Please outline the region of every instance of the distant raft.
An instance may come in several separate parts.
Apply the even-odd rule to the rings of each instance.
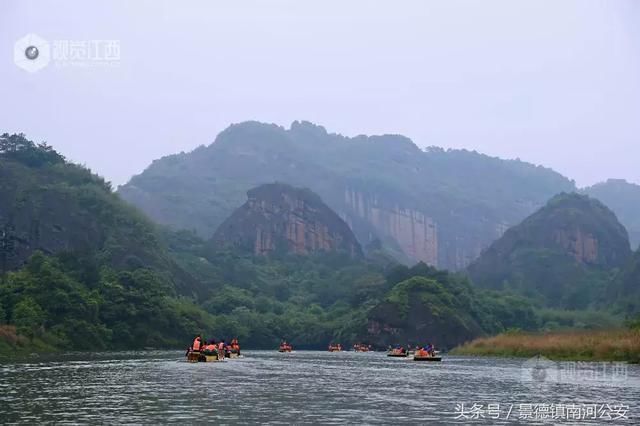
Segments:
[[[431,352],[422,349],[415,352],[413,359],[415,361],[439,362],[442,361],[442,357],[438,356],[437,357],[433,351]]]
[[[408,352],[406,349],[402,348],[395,348],[388,351],[387,356],[390,357],[400,357],[404,358],[408,357]]]
[[[371,351],[371,345],[361,344],[362,343],[358,343],[353,345],[353,350],[356,352],[367,352]]]
[[[279,347],[278,351],[282,353],[288,353],[293,351],[292,345],[291,345],[285,342],[283,342]]]
[[[341,344],[330,344],[328,348],[328,351],[331,352],[340,352],[342,351],[342,347]]]

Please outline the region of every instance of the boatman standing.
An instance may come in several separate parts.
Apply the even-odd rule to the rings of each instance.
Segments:
[[[196,335],[198,336],[194,339],[194,341],[192,345],[192,350],[195,351],[200,351],[201,349],[202,344],[202,340],[200,335]]]

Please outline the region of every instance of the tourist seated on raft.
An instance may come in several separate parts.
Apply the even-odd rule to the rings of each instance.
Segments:
[[[435,353],[435,348],[433,344],[429,343],[428,347],[428,351],[432,357]]]
[[[427,355],[432,356],[434,356],[434,347],[433,345],[429,343],[422,348],[422,351],[427,353]]]
[[[211,339],[209,342],[204,348],[204,354],[207,355],[216,355],[217,353],[217,346],[215,342],[215,340]]]
[[[240,348],[237,337],[231,340],[231,350],[239,355],[240,355]]]

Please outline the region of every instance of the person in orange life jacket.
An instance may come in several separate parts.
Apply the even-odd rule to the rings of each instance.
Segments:
[[[193,344],[192,345],[192,350],[195,351],[200,351],[202,347],[202,339],[200,335],[198,335],[194,340]]]

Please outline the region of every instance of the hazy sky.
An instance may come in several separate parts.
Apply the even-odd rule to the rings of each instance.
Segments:
[[[289,126],[294,119],[310,120],[344,135],[398,133],[411,137],[418,146],[462,147],[506,158],[515,158],[550,166],[585,186],[613,176],[640,183],[640,0],[460,1],[326,1],[53,1],[3,0],[0,7],[0,132],[23,132],[36,141],[46,140],[70,159],[83,163],[118,185],[142,170],[155,158],[210,143],[228,124],[251,119]],[[59,46],[79,41],[118,40],[121,59],[112,67],[93,62],[77,64],[60,61],[32,74],[15,66],[13,56],[15,41],[32,32]]]

